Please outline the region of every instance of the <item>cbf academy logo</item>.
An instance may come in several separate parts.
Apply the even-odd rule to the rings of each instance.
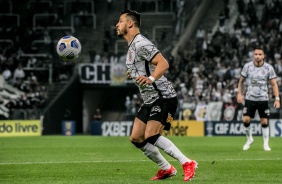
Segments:
[[[213,123],[210,121],[209,120],[206,124],[206,135],[209,136],[213,136],[213,131],[214,127],[213,129]]]

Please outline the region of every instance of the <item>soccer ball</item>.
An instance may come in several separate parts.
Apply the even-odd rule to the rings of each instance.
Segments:
[[[78,39],[72,36],[64,36],[58,41],[56,49],[59,56],[64,60],[73,60],[79,57],[79,56],[81,52],[81,45]]]

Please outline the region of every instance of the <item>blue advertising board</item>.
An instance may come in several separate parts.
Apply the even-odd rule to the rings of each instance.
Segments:
[[[74,121],[67,120],[69,121],[62,121],[62,134],[68,136],[75,135],[76,133],[76,122]]]

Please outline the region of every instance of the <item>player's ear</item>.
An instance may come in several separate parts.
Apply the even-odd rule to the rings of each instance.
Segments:
[[[128,26],[129,28],[133,27],[134,23],[134,21],[130,20],[129,19]]]

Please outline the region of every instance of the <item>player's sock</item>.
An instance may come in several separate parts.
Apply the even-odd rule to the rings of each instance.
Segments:
[[[182,164],[184,164],[186,162],[190,162],[191,160],[189,159],[184,155],[182,153],[170,140],[163,136],[159,135],[152,136],[158,139],[155,139],[154,145],[161,149],[166,153],[172,157],[176,159]]]
[[[263,137],[264,145],[267,145],[268,147],[269,137],[269,128],[268,124],[263,124],[262,127],[262,133]]]
[[[159,165],[159,166],[162,170],[166,170],[170,169],[171,166],[167,161],[161,154],[159,151],[159,149],[155,146],[150,143],[146,142],[148,143],[143,147],[141,149],[146,156],[153,161]]]
[[[251,127],[250,124],[251,123],[246,123],[244,122],[245,131],[247,139],[249,140],[253,140]]]

